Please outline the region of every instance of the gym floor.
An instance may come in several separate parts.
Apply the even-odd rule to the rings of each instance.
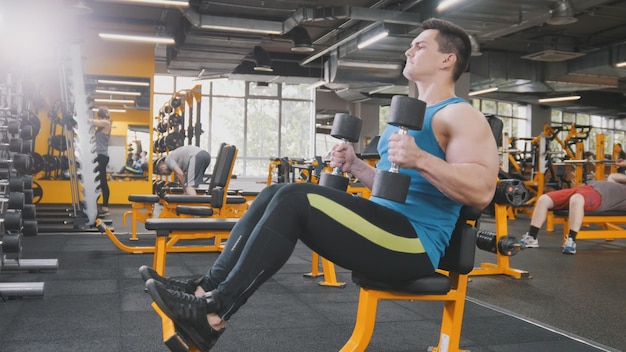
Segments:
[[[626,253],[626,241],[580,240],[576,256],[561,254],[560,225],[554,233],[540,232],[540,248],[526,250],[511,258],[510,267],[528,272],[532,278],[516,279],[503,275],[473,276],[469,284],[462,336],[461,347],[473,351],[626,351],[626,306],[624,302],[626,275],[622,267]],[[129,254],[119,251],[108,238],[98,232],[42,233],[38,236],[23,238],[23,258],[60,260],[57,272],[1,272],[0,282],[45,282],[44,298],[0,300],[0,346],[2,351],[168,351],[162,341],[160,319],[150,306],[151,300],[145,291],[137,270],[143,264],[151,264],[151,254]],[[358,288],[350,280],[350,271],[337,267],[337,279],[348,284],[343,288],[322,287],[316,283],[321,279],[304,277],[311,269],[311,251],[299,244],[288,262],[274,277],[267,281],[227,325],[227,330],[214,347],[214,351],[338,351],[352,333],[358,300]],[[376,328],[368,351],[424,351],[438,342],[441,302],[382,302],[379,309]],[[168,255],[167,272],[168,276],[187,277],[203,274],[218,255],[214,253],[175,253]],[[122,215],[131,206],[113,206],[110,217],[117,236],[127,243],[130,225],[122,227]],[[509,234],[519,238],[527,229],[530,219],[523,215],[509,222]],[[477,249],[476,264],[497,262],[494,254]],[[140,240],[131,244],[153,245],[154,235],[140,229]],[[495,230],[494,217],[483,215],[480,227],[484,230]]]

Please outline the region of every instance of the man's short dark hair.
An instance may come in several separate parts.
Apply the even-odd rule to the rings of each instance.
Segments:
[[[456,82],[467,69],[469,65],[469,60],[471,56],[471,43],[468,34],[459,26],[451,22],[435,18],[431,18],[422,22],[421,27],[424,30],[431,29],[439,31],[437,38],[440,52],[445,53],[454,53],[457,58],[456,64],[453,71],[453,78]]]

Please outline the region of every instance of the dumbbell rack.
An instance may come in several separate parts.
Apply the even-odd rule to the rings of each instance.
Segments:
[[[32,177],[30,173],[32,160],[29,155],[32,151],[32,140],[36,134],[34,126],[26,123],[30,116],[30,112],[23,109],[24,102],[21,84],[12,85],[11,74],[7,74],[6,82],[0,84],[0,138],[3,143],[3,149],[0,158],[3,166],[0,180],[0,272],[15,271],[28,271],[57,270],[59,262],[55,259],[22,259],[22,236],[27,235],[33,236],[37,235],[37,225],[35,208],[32,202]],[[30,297],[43,295],[44,282],[0,282],[0,298],[13,297]],[[10,143],[19,139],[19,151],[14,148],[18,143]],[[23,110],[28,114],[23,114]],[[7,144],[7,140],[12,141]],[[4,149],[5,145],[9,147]]]
[[[97,231],[94,226],[97,215],[97,200],[100,194],[99,185],[96,181],[95,162],[95,132],[88,122],[88,118],[91,110],[87,103],[82,67],[80,45],[72,45],[60,61],[60,86],[61,98],[59,102],[55,103],[56,110],[52,113],[54,119],[58,119],[62,131],[60,135],[56,135],[56,128],[50,132],[59,140],[60,147],[51,149],[64,149],[67,160],[67,179],[69,179],[71,196],[72,201],[70,205],[49,205],[40,207],[42,215],[49,214],[43,229],[51,231]]]

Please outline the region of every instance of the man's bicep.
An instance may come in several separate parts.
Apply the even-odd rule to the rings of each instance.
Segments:
[[[488,162],[493,163],[497,154],[497,148],[493,137],[486,125],[473,123],[470,121],[464,121],[464,123],[456,124],[452,125],[450,136],[446,150],[446,158],[448,162],[455,163],[475,163],[482,164]]]

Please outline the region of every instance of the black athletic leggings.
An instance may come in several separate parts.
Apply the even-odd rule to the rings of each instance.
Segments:
[[[102,203],[103,207],[109,207],[109,197],[110,193],[106,175],[107,171],[107,166],[109,161],[109,157],[105,155],[98,154],[96,158],[96,164],[97,162],[96,170],[99,175],[95,179],[100,181],[100,188],[103,199]]]
[[[410,222],[401,214],[363,198],[353,196],[348,193],[309,183],[275,184],[262,191],[232,230],[224,250],[205,276],[203,287],[210,290],[215,289],[213,295],[222,308],[217,314],[227,321],[241,307],[258,287],[280,269],[289,258],[299,240],[323,257],[344,268],[358,272],[370,278],[391,281],[415,279],[433,273],[434,269],[428,255],[420,249],[421,244]]]

